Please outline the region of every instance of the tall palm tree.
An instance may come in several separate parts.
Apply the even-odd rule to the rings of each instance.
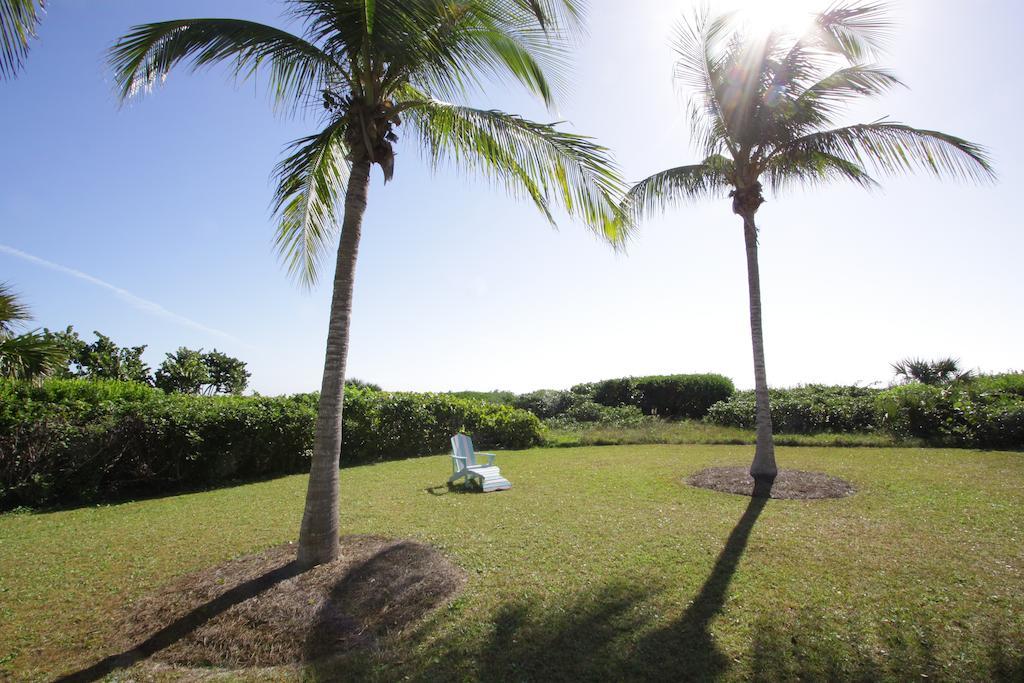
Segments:
[[[983,147],[944,133],[919,129],[884,119],[864,124],[839,126],[837,121],[845,105],[857,99],[877,96],[903,83],[889,71],[867,61],[879,52],[891,28],[884,5],[842,2],[817,15],[812,29],[802,36],[776,32],[758,37],[748,31],[731,15],[712,17],[704,10],[678,26],[675,45],[678,56],[674,76],[695,91],[690,107],[691,128],[704,161],[659,172],[633,186],[625,201],[637,218],[682,200],[731,197],[733,212],[742,218],[746,254],[756,397],[756,451],[750,471],[755,480],[770,481],[777,475],[763,345],[756,214],[763,201],[763,182],[774,192],[797,184],[814,185],[845,179],[868,189],[877,185],[866,167],[890,175],[921,169],[937,175],[987,181],[995,176]]]
[[[0,0],[0,78],[4,79],[11,78],[20,70],[28,53],[30,39],[35,36],[35,31],[45,6],[45,0]]]
[[[44,335],[34,331],[18,334],[17,329],[32,317],[27,307],[19,299],[7,283],[0,283],[0,377],[8,379],[37,380],[60,368],[66,361],[66,357],[62,349]]]
[[[189,19],[136,26],[111,49],[111,60],[122,99],[148,88],[184,60],[196,68],[226,60],[240,79],[262,70],[275,102],[293,109],[319,109],[324,123],[320,132],[294,142],[276,169],[277,245],[291,272],[308,284],[316,280],[319,262],[337,233],[336,214],[343,211],[335,264],[327,346],[309,484],[299,540],[298,562],[307,568],[338,556],[338,475],[345,373],[354,272],[372,165],[380,165],[385,183],[393,176],[398,126],[408,124],[418,144],[435,164],[447,161],[494,179],[515,196],[530,198],[551,222],[554,202],[614,243],[622,240],[625,224],[619,204],[625,189],[605,150],[590,139],[500,111],[476,109],[453,102],[490,79],[519,83],[550,105],[563,78],[565,47],[583,18],[580,0],[290,0],[286,6],[304,28],[302,37],[267,25],[232,19]]]

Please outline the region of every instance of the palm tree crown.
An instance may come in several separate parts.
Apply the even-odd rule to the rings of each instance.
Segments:
[[[817,16],[811,30],[798,37],[776,31],[760,38],[742,34],[732,14],[712,18],[704,12],[681,24],[676,33],[676,79],[695,92],[689,107],[692,131],[704,160],[699,164],[676,167],[651,176],[631,189],[630,202],[638,214],[662,209],[676,200],[732,195],[737,209],[756,209],[763,200],[762,183],[777,191],[795,184],[815,184],[844,179],[868,188],[878,185],[867,168],[891,175],[916,170],[972,180],[992,179],[995,175],[983,147],[941,132],[918,129],[885,118],[866,124],[835,126],[846,105],[852,101],[877,96],[904,84],[890,71],[866,61],[880,53],[890,29],[884,5],[839,3]]]
[[[276,170],[277,188],[274,206],[279,220],[277,244],[290,270],[309,284],[315,281],[320,259],[336,230],[335,215],[348,178],[348,164],[366,160],[381,167],[386,181],[394,172],[396,129],[405,122],[434,162],[449,160],[498,180],[514,195],[529,197],[551,221],[553,200],[615,243],[622,242],[624,225],[616,202],[624,189],[605,150],[585,137],[499,111],[475,109],[450,103],[487,79],[517,81],[551,105],[563,75],[563,49],[580,20],[581,4],[574,0],[288,0],[289,13],[306,28],[302,37],[269,26],[236,19],[189,19],[137,26],[110,51],[121,97],[126,99],[162,80],[175,64],[190,60],[194,69],[224,60],[232,64],[237,77],[246,78],[262,69],[276,104],[291,110],[318,108],[325,123],[320,133],[294,141]]]

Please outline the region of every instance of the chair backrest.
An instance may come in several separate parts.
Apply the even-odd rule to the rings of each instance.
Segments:
[[[454,455],[460,458],[466,458],[466,467],[476,465],[475,457],[472,439],[468,436],[464,434],[457,434],[451,438],[451,442]]]

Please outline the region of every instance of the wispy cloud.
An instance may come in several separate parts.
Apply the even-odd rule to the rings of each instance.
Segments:
[[[243,343],[232,335],[226,332],[208,326],[167,309],[157,303],[138,296],[124,289],[81,271],[46,260],[12,247],[0,243],[0,253],[5,253],[28,262],[74,277],[110,291],[121,299],[140,310],[163,319],[238,343]]]

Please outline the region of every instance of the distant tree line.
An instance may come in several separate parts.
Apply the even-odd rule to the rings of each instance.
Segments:
[[[54,332],[44,328],[42,336],[63,352],[67,362],[52,373],[53,377],[113,380],[135,382],[159,388],[168,393],[178,393],[212,395],[217,394],[239,395],[246,389],[250,375],[245,362],[214,349],[210,352],[180,346],[175,353],[168,353],[154,373],[141,357],[147,345],[121,347],[105,334],[95,331],[96,340],[89,344],[70,326],[63,331]]]

